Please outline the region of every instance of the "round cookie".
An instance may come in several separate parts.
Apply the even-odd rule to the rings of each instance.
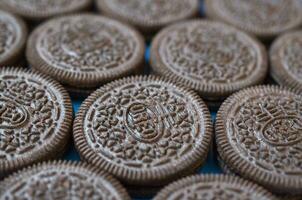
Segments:
[[[50,162],[36,165],[14,174],[0,183],[0,199],[10,200],[21,199],[49,199],[80,200],[113,200],[111,199],[120,200],[130,200],[130,198],[126,191],[118,181],[111,176],[97,168],[88,165],[83,163],[79,163],[62,161],[57,161],[55,162]]]
[[[172,183],[161,190],[156,196],[153,200],[175,200],[182,199],[187,200],[191,199],[214,200],[212,199],[231,200],[271,200],[278,200],[273,195],[261,187],[251,182],[245,180],[238,177],[221,175],[197,175],[184,178]]]
[[[302,23],[302,2],[299,0],[273,0],[275,1],[267,0],[206,0],[205,3],[206,9],[206,13],[208,17],[222,21],[235,26],[254,35],[255,35],[262,39],[269,40],[282,33],[295,28],[299,27]]]
[[[100,11],[104,14],[122,21],[124,21],[138,28],[145,36],[150,36],[165,26],[178,21],[198,16],[199,10],[199,0],[159,0],[161,1],[147,0],[142,1],[140,0],[97,0],[97,5]]]
[[[276,39],[272,46],[270,50],[270,56],[271,66],[270,73],[271,75],[277,83],[290,89],[296,90],[298,93],[302,94],[302,31],[298,31],[294,32],[290,32],[283,35]]]
[[[176,82],[180,82],[186,86],[195,90],[207,101],[214,102],[220,102],[234,92],[246,87],[262,83],[265,79],[268,68],[266,50],[257,40],[234,28],[224,24],[217,22],[202,20],[192,20],[167,27],[158,34],[152,43],[150,61],[154,73],[167,77]]]
[[[302,165],[301,161],[302,151],[302,97],[292,92],[280,88],[276,86],[259,86],[243,90],[228,98],[223,104],[217,114],[216,129],[216,137],[217,149],[220,157],[230,170],[234,173],[254,181],[275,193],[286,194],[301,194],[302,190]]]
[[[0,67],[3,66],[7,66],[18,65],[21,60],[23,60],[23,53],[27,37],[27,28],[24,22],[19,18],[7,12],[3,11],[0,10],[0,31],[1,29],[0,36]]]
[[[143,39],[139,33],[130,27],[119,22],[108,18],[92,14],[81,14],[77,15],[73,15],[57,18],[47,22],[37,28],[30,36],[27,47],[27,58],[32,68],[50,76],[60,82],[68,88],[85,90],[86,89],[91,90],[105,83],[120,77],[136,73],[143,66],[145,45]]]
[[[45,76],[31,71],[19,68],[0,68],[0,177],[5,176],[9,173],[28,165],[44,160],[56,158],[63,154],[68,145],[72,123],[72,108],[70,99],[67,93],[61,85]]]
[[[200,97],[192,91],[166,80],[152,76],[138,76],[118,80],[102,87],[86,99],[79,110],[74,123],[74,135],[75,145],[82,159],[99,167],[112,174],[130,187],[135,186],[148,186],[152,187],[161,186],[179,177],[192,173],[204,163],[212,140],[212,125],[209,111]]]
[[[81,11],[86,10],[91,6],[92,2],[91,0],[0,0],[0,9],[6,10],[22,17],[28,20],[33,21],[39,21],[59,15],[72,13]]]

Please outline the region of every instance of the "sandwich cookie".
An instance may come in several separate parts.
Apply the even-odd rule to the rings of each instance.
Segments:
[[[51,162],[35,165],[12,175],[0,183],[0,199],[6,200],[25,199],[47,199],[56,200],[60,199],[69,200],[127,200],[131,199],[126,191],[118,181],[108,174],[103,172],[98,168],[93,167],[83,163],[77,163],[62,161],[57,161],[55,162]]]
[[[126,184],[128,188],[135,188],[134,193],[136,196],[142,186],[146,193],[185,175],[193,173],[204,163],[212,140],[212,125],[209,110],[199,96],[192,91],[166,80],[152,76],[136,76],[115,81],[99,89],[86,99],[79,110],[74,123],[74,135],[75,145],[82,159],[110,173]]]
[[[43,160],[47,160],[60,157],[64,152],[69,142],[70,134],[72,123],[72,108],[70,99],[67,93],[61,85],[46,76],[27,70],[19,68],[0,68],[0,177],[5,176],[14,171],[26,166]]]
[[[301,195],[302,191],[302,165],[301,161],[302,151],[302,97],[292,92],[280,88],[276,86],[259,86],[242,90],[227,99],[218,111],[216,125],[216,140],[218,153],[223,162],[231,172],[253,181],[265,187],[274,193],[288,195]]]
[[[29,39],[26,52],[28,61],[33,69],[50,76],[60,82],[70,91],[77,91],[77,93],[84,94],[88,91],[93,91],[101,85],[117,78],[137,73],[142,69],[144,62],[144,55],[145,45],[142,36],[132,28],[117,21],[104,17],[92,14],[80,14],[78,15],[73,15],[56,18],[41,25],[32,33]]]
[[[166,28],[159,33],[155,38],[152,43],[150,60],[153,73],[167,77],[172,80],[193,89],[199,93],[212,107],[216,107],[228,96],[234,92],[246,87],[262,83],[266,76],[268,70],[267,61],[267,55],[264,46],[252,37],[230,26],[217,22],[202,20],[191,20],[193,21],[182,22]]]

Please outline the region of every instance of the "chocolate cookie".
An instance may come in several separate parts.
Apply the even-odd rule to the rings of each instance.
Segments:
[[[3,66],[7,66],[18,65],[21,60],[23,60],[23,53],[27,37],[27,29],[25,23],[19,18],[9,13],[0,10],[0,31],[1,29],[0,36],[0,67]]]
[[[270,53],[271,68],[270,73],[271,75],[277,83],[291,89],[295,90],[302,95],[302,31],[297,31],[288,33],[287,33],[279,37],[273,44],[271,48]]]
[[[221,175],[196,175],[181,179],[167,186],[158,193],[154,200],[180,200],[178,199],[187,200],[195,199],[210,200],[216,199],[223,200],[263,200],[277,200],[277,198],[263,188],[253,183],[237,177]]]
[[[154,73],[165,76],[176,82],[179,82],[197,91],[206,100],[212,102],[218,102],[222,100],[232,93],[245,87],[261,83],[265,79],[267,71],[267,57],[265,49],[258,41],[244,33],[236,29],[218,22],[202,20],[193,20],[173,25],[161,31],[152,42],[150,62]]]
[[[54,19],[45,23],[36,29],[31,35],[28,42],[27,51],[27,58],[32,68],[50,76],[69,88],[88,90],[94,89],[102,84],[123,76],[134,74],[143,66],[145,45],[143,39],[140,34],[133,29],[117,21],[107,18],[92,14],[81,14],[77,15],[66,16]]]
[[[232,172],[254,181],[276,193],[289,194],[302,194],[302,165],[301,161],[302,151],[302,97],[296,94],[280,88],[276,86],[259,86],[240,91],[227,99],[221,107],[217,115],[216,128],[216,137],[217,149],[220,157]]]
[[[204,163],[212,140],[212,125],[209,111],[202,100],[192,91],[166,80],[157,77],[137,76],[115,81],[99,89],[84,101],[76,117],[74,124],[74,135],[75,145],[82,159],[99,167],[112,174],[129,186],[151,186],[150,188],[163,185],[181,176],[192,173]]]
[[[60,161],[56,162],[50,162],[37,165],[21,171],[9,177],[0,183],[0,199],[10,200],[23,199],[51,199],[56,200],[60,199],[69,200],[116,200],[130,200],[130,198],[126,191],[118,181],[109,175],[103,172],[98,168],[93,167],[86,164]]]
[[[206,10],[206,14],[211,18],[220,20],[235,26],[239,28],[257,36],[263,39],[271,39],[276,36],[283,32],[299,27],[302,23],[302,2],[299,0],[286,0],[288,1],[280,0],[269,1],[255,0],[205,0]]]
[[[6,10],[22,17],[28,20],[33,21],[40,21],[58,15],[66,14],[81,11],[88,9],[91,5],[92,1],[90,0],[0,0],[0,9]]]
[[[191,18],[198,15],[199,11],[199,0],[159,0],[161,1],[147,0],[142,1],[140,0],[97,0],[97,5],[100,11],[104,14],[122,21],[124,21],[135,26],[145,35],[150,36],[165,26],[172,23],[176,22],[180,20]]]
[[[71,102],[65,90],[56,82],[43,75],[23,69],[1,68],[0,71],[0,177],[5,176],[9,173],[25,166],[40,161],[58,157],[63,154],[67,146],[72,124],[72,111]]]

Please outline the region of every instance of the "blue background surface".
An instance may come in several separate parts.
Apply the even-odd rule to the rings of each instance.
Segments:
[[[214,152],[211,150],[207,158],[206,162],[198,171],[198,173],[222,173],[222,172],[217,163],[216,157]],[[79,154],[76,151],[73,144],[72,144],[69,149],[66,153],[64,157],[65,160],[69,160],[78,161],[80,160]],[[74,112],[76,116],[76,114],[80,106],[84,99],[83,98],[81,99],[72,99],[73,103]],[[150,46],[151,45],[147,44],[146,55],[146,62],[147,64],[149,60]],[[214,122],[216,115],[216,113],[211,111],[213,123]],[[202,17],[203,15],[203,5],[201,2],[201,9],[200,7]],[[145,71],[148,72],[148,66],[146,66]]]

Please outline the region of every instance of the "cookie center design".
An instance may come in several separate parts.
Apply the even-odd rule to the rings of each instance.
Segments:
[[[11,101],[9,101],[5,99],[0,99],[0,129],[13,129],[21,127],[24,124],[28,122],[29,118],[29,114],[27,110],[22,106],[15,103]]]
[[[176,162],[184,156],[189,155],[194,150],[196,145],[201,141],[204,128],[201,118],[201,113],[198,113],[194,104],[188,97],[184,96],[173,87],[156,83],[135,83],[116,87],[113,91],[108,91],[101,95],[93,104],[87,112],[86,118],[83,126],[88,144],[101,157],[108,159],[113,163],[125,165],[129,167],[138,169],[162,166],[168,164],[172,160]]]
[[[288,116],[290,117],[282,117],[269,121],[264,127],[262,131],[264,139],[269,143],[273,145],[283,145],[287,146],[288,145],[292,145],[301,141],[302,139],[302,119],[300,119],[296,117],[292,117]]]
[[[233,82],[239,82],[250,76],[257,66],[258,54],[253,45],[247,39],[245,41],[233,32],[229,30],[225,31],[218,26],[211,25],[207,26],[196,23],[189,26],[180,27],[168,34],[162,40],[159,49],[159,53],[164,64],[174,73],[187,79],[204,83],[212,83],[219,84]]]
[[[162,106],[154,104],[148,105],[141,103],[133,103],[133,104],[129,106],[126,112],[126,117],[125,119],[127,127],[129,131],[133,136],[133,137],[139,141],[145,142],[146,143],[150,143],[155,142],[158,138],[162,136],[164,129],[162,120],[164,119]]]

